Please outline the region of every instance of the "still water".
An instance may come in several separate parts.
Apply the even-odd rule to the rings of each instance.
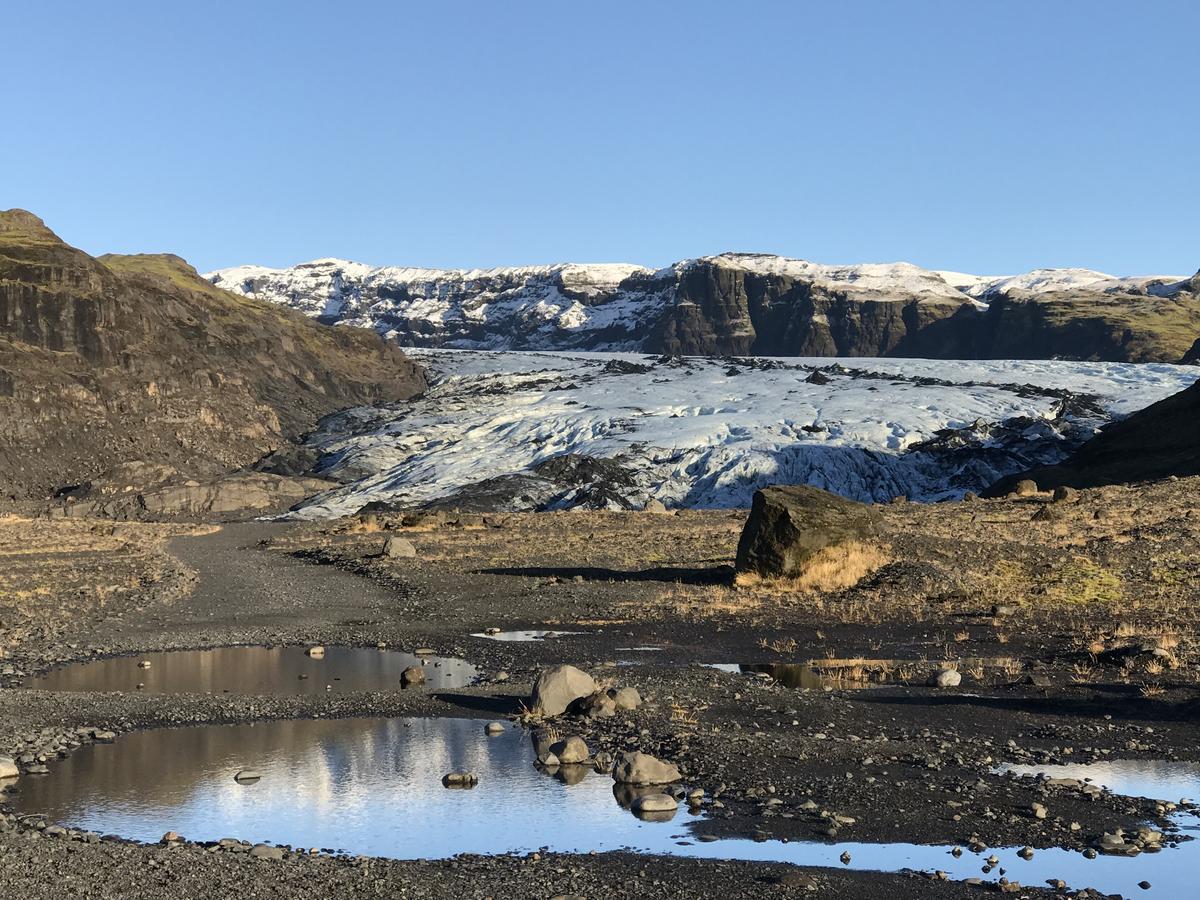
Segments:
[[[410,654],[394,650],[327,646],[321,659],[309,656],[304,646],[273,647],[244,646],[190,651],[166,651],[135,656],[110,658],[67,665],[26,681],[26,687],[60,691],[130,691],[138,689],[151,693],[228,693],[254,695],[299,695],[315,693],[387,690],[400,688],[401,673],[410,666],[421,666],[426,676],[425,686],[437,689],[464,687],[472,682],[477,674],[475,667],[463,660]],[[138,665],[149,661],[149,668]]]
[[[510,725],[500,736],[486,736],[483,721],[459,719],[351,719],[338,721],[302,720],[150,730],[120,737],[114,745],[94,744],[53,765],[51,776],[23,776],[15,800],[20,813],[40,813],[69,826],[154,842],[170,829],[196,841],[229,837],[398,858],[435,858],[464,852],[490,854],[548,848],[565,853],[624,849],[698,857],[765,860],[838,867],[841,853],[850,852],[849,868],[943,870],[955,879],[977,876],[993,882],[1001,875],[1031,886],[1059,877],[1073,886],[1141,896],[1138,881],[1151,881],[1150,896],[1190,897],[1200,859],[1200,840],[1133,858],[1103,857],[1091,861],[1070,850],[1038,850],[1028,862],[1010,848],[952,857],[947,846],[730,840],[706,843],[695,840],[686,825],[696,817],[682,808],[670,822],[642,822],[627,810],[632,797],[615,788],[611,778],[580,767],[551,776],[536,769],[529,735]],[[1090,777],[1117,790],[1175,800],[1200,794],[1200,770],[1193,764],[1113,763],[1074,770],[1070,777]],[[468,790],[443,788],[442,775],[459,769],[479,774],[479,786]],[[263,774],[252,784],[236,783],[234,774],[247,767]],[[982,856],[998,855],[1000,865],[985,875]],[[1180,823],[1194,835],[1196,818],[1181,814]]]

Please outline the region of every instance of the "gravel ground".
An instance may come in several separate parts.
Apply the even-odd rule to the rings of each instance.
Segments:
[[[78,605],[54,628],[29,627],[8,645],[9,683],[58,661],[102,655],[250,643],[425,647],[470,660],[487,673],[482,684],[453,691],[401,691],[285,697],[59,693],[27,689],[0,690],[0,751],[52,758],[101,734],[168,725],[300,717],[399,716],[515,717],[539,666],[559,661],[581,665],[609,683],[636,686],[647,702],[633,714],[570,724],[596,750],[636,747],[678,763],[690,782],[721,790],[722,808],[713,808],[695,829],[703,834],[829,840],[830,815],[841,815],[837,840],[890,840],[1082,847],[1116,827],[1164,819],[1156,804],[1111,796],[1091,801],[1072,791],[987,774],[997,762],[1074,762],[1123,757],[1195,759],[1200,736],[1190,696],[1149,702],[1128,684],[1000,684],[948,692],[902,683],[862,690],[793,690],[771,680],[701,668],[695,648],[706,643],[715,659],[750,657],[756,622],[737,618],[589,624],[587,637],[510,645],[469,636],[486,625],[573,623],[563,609],[586,611],[590,623],[613,611],[614,592],[625,601],[662,589],[658,582],[550,581],[543,574],[488,574],[466,556],[384,567],[363,550],[380,536],[315,533],[311,526],[235,525],[201,537],[174,537],[168,547],[175,566],[156,561],[157,578],[96,608]],[[911,876],[796,869],[788,866],[625,855],[467,858],[437,863],[289,856],[283,861],[252,859],[241,848],[149,847],[59,835],[8,818],[0,829],[0,897],[39,896],[47,883],[70,896],[120,897],[345,896],[845,896],[975,896],[988,888]],[[654,642],[665,650],[622,666],[623,648]],[[1046,820],[1029,815],[1035,801],[1051,808]],[[857,640],[884,640],[885,622]],[[768,789],[781,806],[764,805]]]

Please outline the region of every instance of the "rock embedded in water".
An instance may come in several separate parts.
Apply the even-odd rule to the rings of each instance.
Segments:
[[[172,830],[166,832],[161,839],[161,843],[168,844],[181,842],[183,839],[178,832]]]
[[[497,735],[503,733],[505,729],[504,725],[499,722],[490,722],[485,727],[485,733],[489,735]]]
[[[534,714],[544,716],[561,716],[573,702],[581,698],[589,696],[597,692],[598,687],[592,677],[578,668],[568,665],[561,665],[541,671],[534,683],[531,696],[530,709]]]
[[[635,813],[652,812],[672,812],[678,809],[678,802],[668,794],[662,793],[654,793],[640,796],[635,799],[632,804],[632,809]]]
[[[320,645],[315,645],[307,648],[305,652],[308,657],[315,659],[319,659],[324,658],[325,652],[324,646]]]
[[[237,772],[234,777],[234,781],[241,783],[247,783],[259,781],[262,777],[261,773],[251,769],[245,769]]]
[[[410,541],[404,538],[394,535],[387,538],[384,543],[382,551],[382,555],[388,558],[417,558],[417,551],[415,545]]]
[[[581,737],[572,735],[551,745],[550,752],[558,758],[559,763],[567,765],[587,762],[590,756],[590,751],[586,743]]]
[[[445,787],[463,787],[468,788],[473,787],[478,784],[479,780],[478,775],[472,772],[459,772],[448,773],[443,777],[442,782]]]
[[[867,540],[876,534],[877,513],[870,507],[806,485],[768,487],[755,492],[750,515],[739,540],[736,571],[771,578],[799,575],[813,556],[824,549]]]
[[[960,672],[954,669],[944,668],[938,670],[931,679],[931,683],[935,686],[941,688],[948,688],[957,687],[961,684],[962,676]]]
[[[419,666],[409,666],[402,671],[400,679],[402,686],[406,687],[420,685],[424,684],[426,680],[426,675],[423,667]]]
[[[11,757],[5,756],[0,756],[0,779],[14,778],[20,776],[20,771],[15,761]]]
[[[637,785],[653,785],[668,784],[680,780],[682,775],[674,764],[663,761],[640,751],[634,751],[623,755],[613,771],[613,779],[619,783]]]

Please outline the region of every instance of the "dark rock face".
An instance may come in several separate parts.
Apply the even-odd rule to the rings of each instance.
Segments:
[[[878,356],[977,359],[1000,358],[1180,362],[1200,335],[1200,276],[1155,294],[1130,290],[1112,293],[1068,291],[1036,294],[1017,292],[990,297],[986,308],[952,297],[926,294],[874,296],[781,274],[760,274],[727,264],[720,258],[698,261],[679,276],[674,303],[666,308],[645,347],[646,351],[676,355],[843,356]]]
[[[810,486],[777,486],[755,492],[749,518],[739,541],[736,566],[738,572],[751,573],[765,577],[785,577],[799,574],[810,559],[823,548],[869,539],[874,535],[877,516],[871,507]]]
[[[1043,491],[1064,487],[1080,488],[1154,480],[1174,476],[1184,477],[1200,474],[1200,382],[1182,391],[1108,426],[1060,465],[1041,467],[1000,480],[984,494],[991,497],[1007,495],[1022,479],[1033,479]]]
[[[407,399],[424,389],[423,372],[398,349],[366,330],[325,328],[301,315],[217,289],[176,256],[92,257],[64,243],[30,212],[0,212],[0,422],[0,496],[19,498],[44,496],[60,485],[81,483],[123,462],[136,459],[210,476],[249,464],[311,428],[320,416],[347,406]]]
[[[972,303],[937,297],[899,297],[892,299],[863,297],[788,275],[756,273],[708,259],[691,266],[680,276],[674,304],[667,308],[646,350],[670,355],[847,356],[929,355],[951,357],[967,355],[979,314]]]

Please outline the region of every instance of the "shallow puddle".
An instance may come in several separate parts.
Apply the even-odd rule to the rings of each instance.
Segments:
[[[121,691],[142,690],[152,693],[228,693],[252,695],[299,695],[317,693],[386,690],[400,688],[401,673],[407,668],[419,665],[425,674],[425,686],[437,689],[464,687],[478,676],[475,667],[461,659],[421,656],[385,649],[326,646],[323,657],[310,656],[306,647],[292,646],[271,648],[248,646],[189,651],[170,651],[103,659],[67,665],[26,681],[26,687],[66,691]]]
[[[489,854],[546,848],[567,853],[624,849],[698,857],[777,861],[842,868],[841,854],[850,853],[849,868],[891,871],[902,869],[943,870],[953,878],[1009,879],[1033,886],[1060,877],[1072,885],[1138,896],[1140,880],[1152,882],[1151,894],[1166,897],[1188,896],[1200,858],[1200,841],[1133,858],[1103,857],[1091,861],[1074,851],[1040,849],[1027,862],[1012,847],[953,857],[946,846],[729,840],[696,842],[685,825],[694,817],[682,808],[670,822],[642,822],[623,807],[631,800],[606,777],[583,767],[554,777],[534,769],[532,745],[526,733],[510,726],[499,736],[486,736],[483,721],[455,719],[355,719],[335,721],[312,720],[154,730],[123,736],[114,744],[89,745],[54,766],[49,777],[22,777],[15,799],[19,812],[36,813],[74,827],[154,842],[170,829],[196,841],[230,837],[399,858],[443,857],[465,852]],[[1082,775],[1122,786],[1155,785],[1152,792],[1178,798],[1198,793],[1195,765],[1160,770],[1149,780],[1114,763]],[[441,776],[455,770],[477,772],[481,781],[472,789],[446,789]],[[239,784],[234,774],[249,767],[262,775],[260,781]],[[999,866],[984,874],[984,856],[999,856]],[[1192,828],[1196,819],[1188,815],[1179,821]]]
[[[585,632],[569,631],[541,630],[517,630],[513,631],[503,631],[474,633],[470,636],[504,642],[517,642],[540,641],[565,636],[581,634]]]

